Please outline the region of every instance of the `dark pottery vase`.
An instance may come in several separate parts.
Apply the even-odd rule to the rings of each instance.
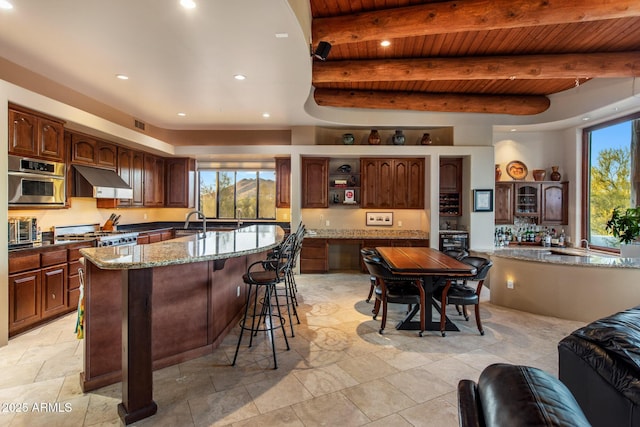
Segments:
[[[502,177],[502,172],[499,164],[496,164],[495,167],[495,181],[500,181],[501,175]]]
[[[353,134],[349,133],[346,133],[342,135],[343,144],[348,145],[353,145],[355,141],[355,138]]]
[[[379,145],[381,141],[381,139],[379,133],[376,129],[372,129],[369,135],[368,139],[368,143],[371,145]]]
[[[424,133],[420,141],[420,144],[423,145],[430,145],[432,144],[432,140],[430,134],[428,133]]]
[[[550,176],[550,179],[553,181],[560,181],[561,179],[561,175],[558,171],[559,167],[557,166],[552,166],[552,172]]]
[[[535,181],[542,181],[544,180],[546,175],[546,171],[542,169],[536,169],[532,171],[533,177]]]
[[[393,136],[392,141],[394,145],[404,145],[405,143],[405,137],[401,130],[396,130],[394,135]]]

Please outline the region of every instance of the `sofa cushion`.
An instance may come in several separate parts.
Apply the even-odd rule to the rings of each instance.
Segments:
[[[586,426],[590,425],[580,407],[571,393],[563,383],[549,374],[537,368],[505,364],[494,364],[484,369],[479,379],[477,392],[479,397],[486,426],[508,426],[512,427],[525,426]]]

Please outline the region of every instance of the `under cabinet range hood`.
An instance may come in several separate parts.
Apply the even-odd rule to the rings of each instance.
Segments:
[[[79,197],[107,198],[120,199],[129,199],[133,198],[133,189],[117,174],[111,170],[79,165],[72,165],[75,170],[74,189],[74,196]]]

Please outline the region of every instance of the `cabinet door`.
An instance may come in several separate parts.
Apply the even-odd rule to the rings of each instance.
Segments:
[[[300,256],[300,269],[301,273],[326,273],[328,270],[328,244],[326,239],[317,239],[305,238],[303,241]]]
[[[539,195],[540,185],[536,183],[515,183],[515,190],[514,215],[521,216],[538,217],[540,212],[540,193]]]
[[[144,154],[140,152],[134,151],[132,155],[131,180],[131,186],[133,190],[133,197],[131,200],[131,206],[144,206]]]
[[[147,154],[144,154],[144,193],[143,191],[144,206],[163,206],[164,202],[164,161],[162,158]]]
[[[8,153],[12,154],[31,157],[35,157],[38,155],[37,136],[37,118],[32,115],[9,109],[9,130]]]
[[[380,160],[378,172],[378,185],[379,190],[376,199],[377,208],[392,208],[394,201],[394,192],[396,192],[395,185],[394,160]]]
[[[164,158],[158,157],[156,159],[155,181],[154,184],[154,193],[155,205],[160,207],[164,206],[165,196],[165,175]]]
[[[440,192],[461,192],[462,164],[462,158],[440,158]]]
[[[54,266],[41,269],[42,292],[42,319],[65,311],[67,307],[66,299],[67,297],[67,264]]]
[[[62,123],[42,118],[38,118],[38,138],[37,142],[39,155],[46,158],[62,162],[64,159],[65,152],[64,135],[64,128]]]
[[[513,194],[514,188],[512,183],[495,183],[495,224],[513,224]]]
[[[379,182],[378,178],[379,161],[375,159],[361,159],[361,187],[362,191],[361,196],[361,204],[363,208],[376,208],[377,204],[378,182]]]
[[[568,223],[568,205],[567,201],[568,189],[568,185],[567,181],[562,183],[543,183],[541,186],[541,224],[546,225],[564,225]]]
[[[94,165],[96,164],[97,156],[96,147],[97,149],[97,141],[94,139],[84,135],[76,134],[71,133],[71,161],[74,163],[80,163]]]
[[[15,333],[40,320],[41,316],[41,290],[40,269],[9,276],[9,333]]]
[[[122,148],[118,148],[117,154],[118,158],[117,163],[117,170],[118,174],[128,185],[132,187],[132,160],[133,152],[130,150]],[[118,206],[124,207],[125,206],[132,206],[132,199],[118,199]]]
[[[407,179],[407,189],[406,206],[403,206],[410,209],[424,209],[424,203],[425,182],[424,175],[424,159],[406,159]],[[396,172],[396,183],[398,183],[398,177]],[[398,208],[402,206],[394,206]],[[396,168],[397,173],[398,168]]]
[[[115,145],[102,141],[97,141],[96,152],[96,165],[107,168],[116,169],[117,163],[117,148]]]
[[[328,208],[328,158],[302,158],[302,208]]]
[[[195,160],[186,158],[176,158],[172,159],[166,159],[165,165],[166,173],[166,183],[165,206],[170,207],[176,207],[191,208],[195,206]]]
[[[291,187],[290,183],[291,167],[291,163],[290,158],[276,158],[276,208],[290,208],[290,203]]]

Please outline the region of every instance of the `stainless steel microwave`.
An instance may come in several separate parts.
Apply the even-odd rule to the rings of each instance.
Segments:
[[[65,165],[62,163],[37,159],[33,159],[8,155],[8,206],[52,206],[61,207],[65,205]]]
[[[24,217],[20,218],[9,218],[8,222],[9,246],[16,245],[16,246],[25,244],[36,243],[40,241],[37,222],[37,219],[33,217]]]

